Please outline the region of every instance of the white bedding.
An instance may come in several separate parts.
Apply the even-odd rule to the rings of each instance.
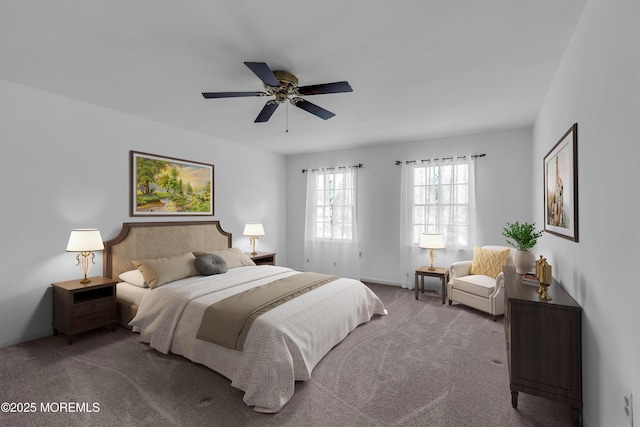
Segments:
[[[123,301],[130,304],[134,304],[139,305],[145,293],[150,292],[151,288],[144,288],[137,286],[124,282],[120,282],[116,284],[117,289],[116,293],[118,301]]]
[[[195,362],[203,364],[230,379],[233,386],[244,391],[244,402],[259,412],[277,412],[290,400],[293,394],[296,380],[309,380],[313,368],[330,350],[360,324],[369,321],[374,314],[386,314],[383,304],[376,295],[359,281],[343,278],[328,283],[272,309],[255,320],[246,338],[243,351],[237,351],[195,338],[204,311],[209,305],[237,293],[299,272],[284,267],[256,266],[230,269],[227,273],[213,276],[197,276],[167,284],[144,294],[136,316],[131,322],[134,331],[138,331],[142,340],[161,352],[180,354]]]

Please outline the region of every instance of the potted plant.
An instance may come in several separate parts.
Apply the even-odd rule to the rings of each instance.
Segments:
[[[542,235],[542,231],[535,231],[535,223],[531,224],[525,222],[521,224],[517,221],[513,223],[507,223],[507,227],[504,228],[502,233],[507,239],[507,244],[517,249],[517,251],[514,255],[514,263],[517,274],[524,274],[530,272],[533,268],[535,264],[535,257],[531,250],[535,245],[538,238]]]

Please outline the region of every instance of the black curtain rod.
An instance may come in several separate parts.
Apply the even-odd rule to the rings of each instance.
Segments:
[[[348,167],[357,168],[362,168],[364,164],[360,163],[359,164],[350,166],[341,166],[337,167],[338,170],[342,170],[348,168]],[[317,168],[315,169],[302,169],[301,173],[306,173],[310,171],[312,172],[316,172],[320,170],[321,169]],[[334,167],[330,167],[332,168],[323,168],[326,170],[333,170],[337,169]]]
[[[449,160],[453,161],[454,157],[441,157],[443,158],[424,159],[419,161],[422,163],[434,161],[444,161]],[[471,155],[470,157],[475,159],[476,158],[481,158],[487,156],[485,155],[487,154],[484,153],[476,155]],[[418,162],[418,160],[410,160],[403,162],[406,163],[404,164],[409,164]],[[467,156],[458,156],[454,159],[459,160],[461,159],[465,160]],[[396,166],[397,165],[401,165],[403,163],[402,161],[395,161]]]

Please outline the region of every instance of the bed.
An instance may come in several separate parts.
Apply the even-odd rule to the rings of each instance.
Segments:
[[[309,380],[313,369],[326,354],[360,324],[367,322],[375,315],[385,315],[386,311],[380,299],[360,281],[344,278],[333,278],[262,313],[254,319],[239,350],[197,338],[203,316],[211,306],[246,292],[265,289],[277,282],[291,280],[306,274],[285,267],[257,265],[239,255],[232,247],[232,236],[221,228],[218,221],[190,221],[186,222],[146,222],[126,223],[117,237],[105,242],[104,276],[115,278],[138,273],[132,261],[140,260],[174,259],[194,253],[215,253],[227,257],[231,251],[239,260],[239,265],[231,261],[226,272],[209,276],[195,275],[171,281],[151,289],[123,282],[117,284],[118,323],[140,333],[140,340],[161,352],[181,355],[194,362],[202,364],[230,379],[232,386],[244,391],[244,402],[258,412],[277,413],[293,396],[296,381]]]

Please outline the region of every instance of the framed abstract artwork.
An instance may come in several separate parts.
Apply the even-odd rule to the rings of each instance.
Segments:
[[[210,216],[214,214],[214,165],[134,151],[130,151],[130,194],[131,216]]]
[[[544,231],[573,241],[578,242],[578,159],[577,155],[578,145],[578,127],[576,122],[569,129],[551,149],[544,158],[544,210],[545,220]]]

